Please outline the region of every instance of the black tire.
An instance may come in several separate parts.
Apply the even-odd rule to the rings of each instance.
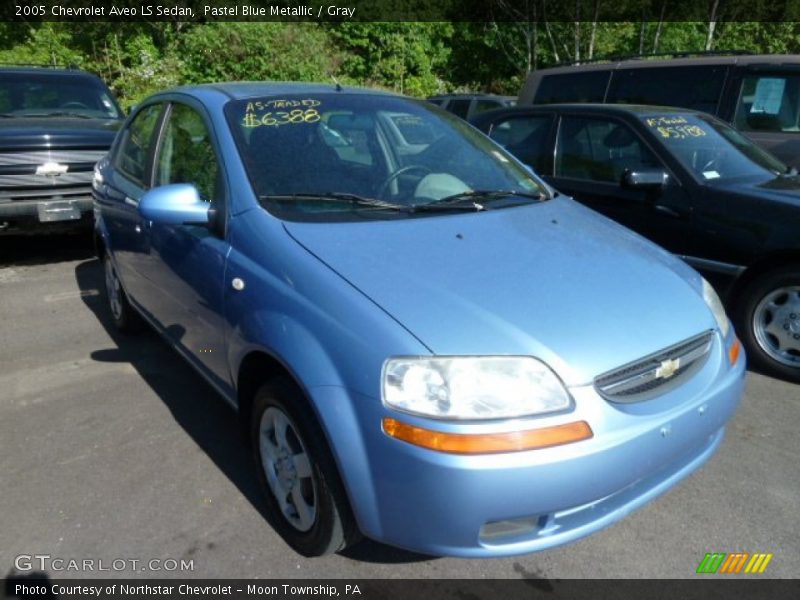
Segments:
[[[264,385],[256,392],[251,415],[250,439],[257,470],[257,477],[265,497],[272,525],[288,544],[301,555],[311,557],[335,553],[358,541],[360,536],[334,461],[325,441],[325,437],[301,392],[288,380],[281,378]],[[279,438],[279,431],[283,432],[283,443]]]
[[[759,276],[744,287],[741,291],[740,299],[736,312],[736,321],[737,329],[752,364],[768,373],[793,382],[800,382],[800,266],[790,266],[776,269]]]
[[[136,333],[142,329],[143,322],[141,317],[130,304],[118,277],[114,266],[108,254],[104,252],[102,258],[104,273],[104,283],[106,302],[113,323],[118,331],[125,333]]]

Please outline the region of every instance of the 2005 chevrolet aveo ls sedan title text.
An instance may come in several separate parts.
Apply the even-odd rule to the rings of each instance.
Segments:
[[[699,466],[716,450],[743,391],[744,355],[715,293],[696,272],[661,249],[550,189],[510,155],[467,124],[428,103],[377,92],[301,84],[222,84],[174,89],[148,98],[131,116],[95,175],[97,239],[111,312],[118,328],[131,330],[142,318],[156,328],[239,412],[249,439],[274,526],[290,545],[305,556],[337,551],[363,535],[400,547],[437,555],[495,556],[536,551],[575,540],[608,525],[662,493]]]

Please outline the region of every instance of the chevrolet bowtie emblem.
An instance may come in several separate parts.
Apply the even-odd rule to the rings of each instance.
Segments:
[[[680,359],[673,360],[669,359],[661,362],[659,367],[656,369],[655,376],[656,378],[667,379],[673,376],[680,367]]]
[[[64,165],[54,162],[48,162],[44,164],[37,167],[36,171],[36,175],[51,176],[58,176],[67,172],[69,166]]]

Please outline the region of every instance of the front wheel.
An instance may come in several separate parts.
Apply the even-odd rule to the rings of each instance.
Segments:
[[[259,482],[265,494],[273,526],[289,545],[304,556],[319,556],[339,551],[356,541],[359,537],[346,495],[321,430],[300,392],[286,380],[277,380],[261,387],[256,394],[253,407],[251,425],[251,438]]]
[[[738,313],[739,332],[746,347],[750,359],[758,366],[768,372],[795,382],[800,382],[800,267],[785,267],[768,272],[752,281],[742,292],[743,299]]]
[[[104,270],[104,278],[107,303],[115,326],[120,331],[126,333],[133,333],[139,331],[142,325],[142,320],[138,313],[132,307],[129,302],[118,276],[112,261],[108,253],[104,253],[102,259]]]

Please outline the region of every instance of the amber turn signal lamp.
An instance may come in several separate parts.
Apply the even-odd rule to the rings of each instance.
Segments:
[[[545,448],[579,441],[591,438],[593,433],[590,427],[585,421],[581,421],[544,428],[503,433],[481,434],[459,434],[434,431],[409,425],[390,418],[384,418],[382,422],[383,431],[389,436],[414,445],[437,451],[456,454],[489,454],[511,452]]]
[[[730,365],[734,365],[737,361],[739,357],[741,349],[741,345],[739,340],[734,336],[733,342],[729,350],[728,355]]]

